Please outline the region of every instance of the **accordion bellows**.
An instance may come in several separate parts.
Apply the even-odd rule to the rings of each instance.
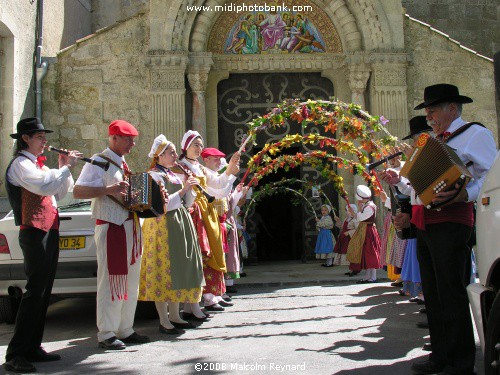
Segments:
[[[156,217],[165,213],[163,198],[160,187],[156,181],[152,178],[151,174],[146,172],[142,173],[132,174],[127,177],[129,184],[128,192],[124,200],[127,207],[130,211],[136,212],[138,216],[142,218]]]
[[[437,139],[427,135],[423,135],[417,140],[415,149],[413,153],[401,170],[401,175],[408,178],[416,193],[426,208],[430,209],[440,207],[453,202],[453,198],[444,204],[437,205],[433,205],[432,201],[436,196],[437,193],[453,189],[457,183],[461,185],[459,192],[463,190],[472,178],[472,176],[453,149]]]

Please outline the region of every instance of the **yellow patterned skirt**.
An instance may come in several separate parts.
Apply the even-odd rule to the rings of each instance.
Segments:
[[[176,290],[172,289],[170,253],[168,242],[168,233],[166,220],[166,216],[164,215],[158,218],[146,219],[142,227],[143,235],[143,252],[140,275],[139,295],[138,299],[145,301],[197,303],[201,300],[202,292],[202,288],[180,289]]]

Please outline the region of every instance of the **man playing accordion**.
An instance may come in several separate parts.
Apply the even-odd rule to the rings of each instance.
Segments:
[[[473,374],[475,357],[475,343],[464,276],[470,255],[469,239],[473,231],[474,221],[474,202],[478,196],[485,177],[495,158],[497,151],[492,133],[482,125],[477,123],[467,123],[461,118],[462,104],[471,103],[472,99],[459,94],[458,87],[448,84],[438,84],[424,88],[424,102],[415,107],[415,110],[425,109],[427,122],[432,128],[437,138],[452,148],[467,167],[473,178],[461,192],[458,185],[437,193],[431,204],[435,205],[452,199],[452,203],[437,209],[428,209],[421,205],[419,210],[414,209],[411,220],[417,227],[417,256],[419,261],[431,340],[432,352],[428,360],[424,362],[412,364],[412,369],[415,373],[424,374],[442,373],[447,374]],[[381,174],[381,178],[388,183],[403,186],[408,183],[393,171],[389,170]]]

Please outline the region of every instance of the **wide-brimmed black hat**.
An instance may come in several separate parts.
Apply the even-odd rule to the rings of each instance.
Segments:
[[[401,139],[404,140],[409,139],[414,136],[414,135],[433,130],[427,123],[426,116],[416,116],[409,120],[410,128],[410,134],[403,138]]]
[[[41,122],[38,118],[26,118],[19,121],[17,125],[17,133],[11,134],[9,135],[15,139],[20,139],[23,134],[29,134],[33,133],[38,132],[52,133],[54,131],[45,128]]]
[[[422,109],[436,104],[448,102],[461,103],[471,103],[474,101],[472,99],[466,96],[460,95],[457,87],[453,85],[449,84],[438,84],[426,87],[424,91],[424,102],[416,106],[414,110]]]

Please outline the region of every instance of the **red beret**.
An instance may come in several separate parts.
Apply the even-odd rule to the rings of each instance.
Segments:
[[[227,156],[216,148],[204,148],[201,154],[202,158],[205,158],[209,156],[223,157]]]
[[[129,123],[123,120],[114,120],[109,126],[108,131],[109,135],[130,136],[138,136],[139,133],[135,127]]]

